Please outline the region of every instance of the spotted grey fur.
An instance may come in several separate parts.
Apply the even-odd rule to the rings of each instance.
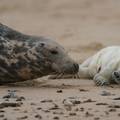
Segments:
[[[51,75],[55,73],[61,74],[59,73],[66,74],[74,74],[78,72],[78,64],[75,62],[68,56],[63,47],[54,41],[45,37],[40,37],[36,36],[26,35],[10,28],[2,24],[0,24],[0,84],[16,82],[28,80],[30,80],[41,77],[47,75]]]

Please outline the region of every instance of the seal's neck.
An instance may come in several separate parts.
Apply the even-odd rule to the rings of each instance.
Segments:
[[[19,32],[8,27],[7,26],[0,23],[0,36],[7,38],[10,40],[24,40],[29,37],[27,36],[29,35],[25,35]]]

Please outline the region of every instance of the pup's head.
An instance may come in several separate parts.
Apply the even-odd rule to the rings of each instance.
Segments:
[[[120,70],[116,70],[118,71],[114,71],[112,74],[112,79],[116,82],[114,83],[120,84]]]

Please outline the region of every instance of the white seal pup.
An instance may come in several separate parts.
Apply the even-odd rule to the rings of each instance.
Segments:
[[[78,75],[79,73],[80,78],[92,78],[94,81],[96,85],[107,85],[114,82],[118,84],[120,84],[120,46],[112,46],[110,47],[104,48],[91,57],[89,58],[81,64],[79,66],[79,70]]]

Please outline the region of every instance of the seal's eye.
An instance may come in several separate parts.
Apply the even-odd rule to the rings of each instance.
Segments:
[[[55,55],[58,54],[58,51],[54,50],[51,50],[50,53]]]

